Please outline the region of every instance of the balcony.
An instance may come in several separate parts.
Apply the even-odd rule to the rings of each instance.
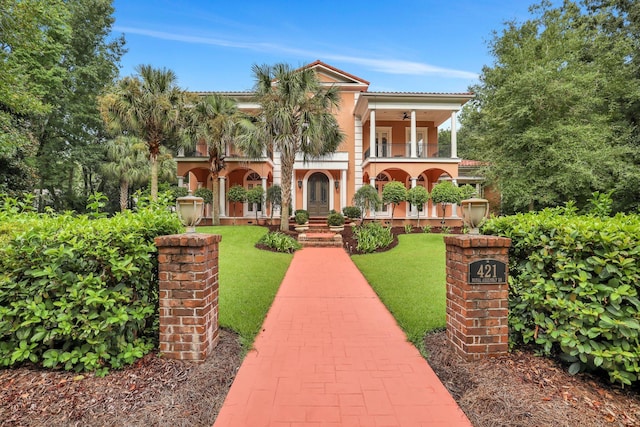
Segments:
[[[423,159],[432,158],[450,158],[450,155],[441,152],[444,147],[440,147],[436,144],[425,144],[419,141],[416,145],[416,156],[412,157],[411,154],[411,142],[405,143],[380,143],[376,144],[376,151],[375,158],[384,160],[395,159],[404,159],[419,158]],[[372,158],[371,153],[368,147],[364,153],[364,158],[367,159]]]

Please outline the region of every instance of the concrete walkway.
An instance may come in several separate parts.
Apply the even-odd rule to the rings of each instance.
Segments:
[[[215,427],[308,426],[471,426],[469,421],[418,351],[410,344],[392,316],[378,298],[344,250],[340,248],[306,248],[296,253],[251,352],[245,358],[215,423]]]

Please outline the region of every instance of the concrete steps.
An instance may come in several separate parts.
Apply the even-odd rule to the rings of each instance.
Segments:
[[[298,233],[298,242],[304,247],[342,247],[343,243],[342,235],[338,233],[329,232],[328,227],[326,232],[322,232],[312,231],[311,226],[308,232]]]

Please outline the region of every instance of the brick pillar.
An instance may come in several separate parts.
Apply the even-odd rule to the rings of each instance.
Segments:
[[[155,243],[158,248],[159,274],[159,294],[160,326],[159,349],[168,358],[184,360],[204,361],[218,342],[218,249],[221,236],[195,233],[156,237]]]
[[[468,361],[504,354],[508,352],[508,251],[511,239],[501,237],[477,235],[444,236],[446,247],[447,296],[446,318],[447,322],[446,334],[449,341],[454,347],[456,352]]]

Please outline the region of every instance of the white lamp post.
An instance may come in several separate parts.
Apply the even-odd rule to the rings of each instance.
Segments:
[[[195,233],[195,226],[199,223],[203,216],[204,208],[204,198],[192,196],[190,191],[189,195],[184,197],[178,197],[176,200],[176,210],[181,221],[186,228],[186,233]]]
[[[478,228],[482,221],[488,216],[489,210],[489,200],[477,198],[470,198],[460,202],[462,209],[464,223],[470,228],[469,234],[479,234]]]

